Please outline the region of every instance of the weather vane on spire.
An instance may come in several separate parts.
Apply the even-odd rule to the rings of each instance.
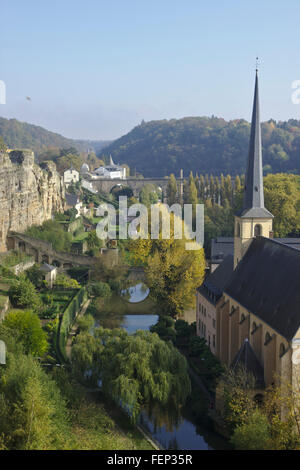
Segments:
[[[256,57],[256,72],[258,72],[259,59],[260,58]]]

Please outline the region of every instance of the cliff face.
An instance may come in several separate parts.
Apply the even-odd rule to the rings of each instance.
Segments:
[[[60,212],[64,210],[64,187],[62,179],[56,170],[56,165],[52,162],[45,162],[42,168],[34,163],[34,156],[33,152],[25,150],[23,151],[13,151],[9,153],[0,153],[0,251],[6,251],[6,238],[9,230],[20,232],[25,231],[27,227],[36,224],[42,224],[45,220],[50,219],[54,212]]]

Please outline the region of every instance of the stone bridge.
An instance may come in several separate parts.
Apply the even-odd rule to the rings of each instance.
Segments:
[[[10,232],[7,241],[8,250],[17,250],[33,256],[36,263],[46,263],[57,266],[61,270],[79,266],[88,267],[92,267],[97,260],[97,258],[73,253],[61,252],[54,250],[51,243],[31,237],[22,233]],[[116,263],[118,255],[118,249],[102,249],[101,253],[111,266]]]
[[[104,193],[109,193],[115,186],[121,185],[125,187],[129,187],[133,190],[133,195],[138,198],[141,191],[143,187],[147,184],[152,184],[161,188],[163,195],[163,200],[165,196],[168,184],[170,178],[143,178],[139,179],[135,178],[119,179],[113,179],[103,178],[93,179],[89,178],[92,183],[94,188]],[[181,197],[183,193],[183,188],[184,178],[177,178],[178,193]]]

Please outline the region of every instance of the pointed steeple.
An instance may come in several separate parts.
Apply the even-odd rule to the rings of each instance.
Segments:
[[[248,158],[247,169],[245,179],[245,186],[243,206],[240,216],[250,218],[258,218],[273,217],[271,213],[265,209],[264,204],[263,176],[262,163],[261,127],[260,120],[259,98],[258,81],[258,72],[256,68],[255,89],[253,107],[250,140]]]
[[[113,161],[111,154],[110,157],[110,166],[116,166]]]

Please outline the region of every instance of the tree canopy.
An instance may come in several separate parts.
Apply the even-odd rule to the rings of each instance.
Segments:
[[[158,335],[145,331],[139,330],[131,336],[123,329],[104,329],[100,327],[95,330],[94,337],[86,333],[79,334],[72,351],[72,361],[76,371],[82,378],[88,369],[91,373],[91,377],[96,384],[100,379],[103,392],[122,405],[131,415],[135,419],[143,406],[154,404],[166,405],[170,404],[176,408],[183,404],[190,392],[190,382],[186,360],[172,344],[161,340]]]
[[[211,117],[189,117],[178,119],[151,121],[137,126],[127,134],[116,140],[104,149],[107,154],[112,154],[113,158],[134,168],[146,177],[163,176],[173,173],[178,177],[181,168],[187,176],[191,170],[218,175],[228,173],[232,175],[245,173],[249,145],[250,131],[250,123],[242,119],[229,121],[213,116]],[[262,123],[263,160],[265,173],[272,172],[292,172],[299,173],[300,165],[300,120],[291,119],[287,121],[277,121],[272,120]],[[102,151],[97,154],[101,157]]]

